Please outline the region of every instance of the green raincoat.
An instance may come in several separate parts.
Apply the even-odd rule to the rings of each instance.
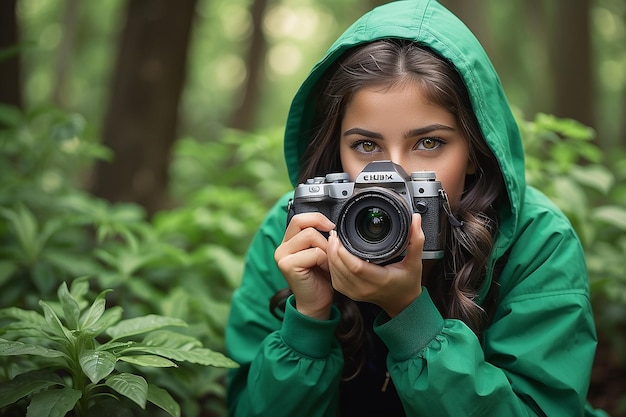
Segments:
[[[507,252],[509,258],[499,278],[500,285],[495,313],[481,340],[460,320],[442,318],[426,291],[394,319],[380,315],[373,328],[388,348],[387,369],[408,416],[569,416],[585,416],[586,397],[596,344],[596,337],[589,297],[589,288],[582,248],[569,222],[545,196],[525,184],[524,159],[519,132],[498,78],[484,50],[465,25],[435,1],[395,1],[375,9],[353,24],[330,48],[326,55],[314,68],[293,99],[285,132],[285,155],[292,184],[297,184],[300,157],[308,144],[316,80],[347,48],[381,38],[405,38],[427,46],[455,64],[466,85],[484,137],[498,160],[505,179],[510,204],[505,208],[483,291],[479,296],[479,302],[485,297],[496,261]],[[284,236],[288,194],[272,208],[249,248],[242,285],[234,294],[226,338],[228,355],[242,365],[229,375],[228,398],[229,411],[232,416],[307,417],[338,416],[339,387],[344,358],[334,334],[340,313],[335,308],[329,321],[316,321],[298,313],[290,299],[282,321],[273,316],[268,309],[270,297],[288,285],[274,262],[274,252]]]

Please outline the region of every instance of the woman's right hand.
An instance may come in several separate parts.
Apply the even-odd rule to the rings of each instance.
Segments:
[[[331,284],[327,254],[328,239],[321,232],[329,232],[336,227],[327,217],[320,213],[311,212],[295,215],[289,223],[282,242],[275,251],[275,260],[279,269],[282,273],[295,297],[297,310],[301,313],[310,317],[321,320],[329,319],[333,300],[334,290]]]

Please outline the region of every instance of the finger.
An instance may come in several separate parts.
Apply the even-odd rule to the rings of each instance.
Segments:
[[[283,243],[276,248],[275,253],[275,258],[276,260],[297,252],[311,248],[319,248],[325,252],[327,248],[328,242],[326,238],[317,230],[313,228],[306,228],[293,236],[289,239],[284,238]]]
[[[277,264],[280,270],[286,272],[287,275],[308,275],[310,270],[315,267],[318,267],[328,272],[328,260],[326,252],[318,248],[314,247],[292,253],[277,260]]]
[[[283,241],[287,241],[303,230],[309,228],[313,228],[323,232],[328,232],[334,229],[335,227],[334,223],[329,220],[326,216],[318,212],[309,212],[307,213],[302,213],[294,216],[288,224]]]
[[[415,213],[412,217],[411,227],[409,237],[409,243],[407,249],[406,255],[401,263],[406,264],[421,264],[422,260],[422,254],[425,240],[425,236],[421,226],[421,214]]]
[[[365,262],[348,251],[343,245],[336,232],[332,231],[330,234],[328,248],[329,256],[333,259],[332,263],[336,271],[344,275],[358,275],[363,272],[363,267],[371,264]]]
[[[333,284],[337,290],[345,294],[345,290],[351,288],[356,288],[358,284],[362,284],[366,276],[375,276],[380,273],[379,266],[365,261],[349,252],[343,245],[334,230],[330,235],[328,249],[329,267],[333,280]]]

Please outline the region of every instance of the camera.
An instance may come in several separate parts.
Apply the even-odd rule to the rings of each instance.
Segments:
[[[407,247],[411,221],[413,213],[420,213],[422,220],[422,229],[425,235],[423,259],[441,259],[443,255],[440,232],[442,215],[442,199],[445,194],[433,171],[414,172],[410,175],[400,166],[390,161],[375,161],[369,163],[358,175],[353,183],[347,173],[331,173],[323,177],[310,178],[297,186],[288,209],[288,223],[295,214],[310,212],[320,212],[335,223],[338,237],[348,251],[364,260],[378,264],[388,264],[402,259]]]

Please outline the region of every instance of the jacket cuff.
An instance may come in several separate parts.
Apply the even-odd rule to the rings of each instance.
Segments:
[[[298,311],[295,306],[295,298],[292,294],[287,300],[285,314],[283,320],[283,324],[280,333],[282,340],[292,349],[302,355],[319,359],[327,357],[330,353],[332,346],[335,341],[335,330],[339,322],[340,313],[336,306],[332,305],[330,320],[317,320],[304,315]]]
[[[374,323],[374,331],[384,342],[388,347],[390,356],[395,360],[403,361],[413,357],[427,346],[442,330],[444,326],[444,320],[434,304],[426,288],[423,288],[422,294],[394,318],[390,318],[385,312],[379,314]]]

